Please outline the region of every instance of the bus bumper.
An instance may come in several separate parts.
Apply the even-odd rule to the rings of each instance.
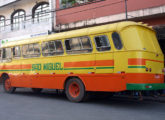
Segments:
[[[126,89],[129,90],[160,90],[165,89],[165,84],[161,83],[157,83],[145,84],[132,84],[128,83],[130,84],[126,84]]]

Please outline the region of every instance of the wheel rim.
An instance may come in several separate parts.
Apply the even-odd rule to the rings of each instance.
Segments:
[[[74,96],[74,98],[79,96],[80,92],[80,88],[78,84],[75,82],[74,82],[70,84],[69,87],[69,93],[73,98]]]
[[[11,84],[9,79],[5,80],[5,87],[6,91],[9,91],[11,88]]]

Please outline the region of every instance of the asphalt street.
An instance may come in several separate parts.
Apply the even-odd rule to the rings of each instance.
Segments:
[[[0,120],[165,120],[165,101],[156,100],[152,99],[146,99],[143,101],[139,101],[135,99],[119,97],[119,96],[108,99],[96,99],[98,100],[93,99],[86,102],[80,103],[73,103],[67,100],[67,98],[63,95],[59,95],[54,92],[56,91],[50,91],[46,90],[42,92],[44,93],[39,94],[35,94],[29,89],[20,89],[15,92],[17,93],[11,94],[4,93],[1,87],[0,88]]]

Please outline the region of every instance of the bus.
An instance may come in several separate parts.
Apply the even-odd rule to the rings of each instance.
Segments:
[[[84,100],[89,92],[119,92],[129,90],[133,91],[158,90],[165,89],[164,78],[164,57],[157,40],[155,32],[150,26],[139,22],[125,21],[126,22],[121,22],[80,29],[43,36],[13,42],[9,42],[3,45],[0,49],[0,75],[3,82],[4,91],[8,93],[13,93],[18,88],[31,88],[35,92],[41,92],[42,89],[49,89],[64,90],[65,93],[68,99],[73,102],[80,102]]]

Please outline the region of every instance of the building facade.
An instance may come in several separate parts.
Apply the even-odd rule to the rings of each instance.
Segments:
[[[165,51],[165,9],[165,0],[0,0],[0,36],[1,44],[10,41],[47,34],[54,32],[66,31],[68,30],[75,29],[104,24],[116,22],[121,21],[130,20],[147,23],[155,27],[153,28],[157,31],[159,40],[161,44],[162,48]]]
[[[0,36],[1,44],[3,44],[10,41],[23,39],[26,38],[33,37],[41,35],[44,35],[49,33],[49,31],[52,31],[52,15],[50,11],[51,11],[52,7],[50,3],[50,0],[8,0],[0,0]]]
[[[157,32],[159,41],[164,53],[165,53],[165,4],[165,0],[56,0],[56,19],[55,30],[66,30],[73,29],[90,26],[102,24],[111,23],[119,21],[131,20],[139,22],[143,22],[153,26],[154,28]]]

